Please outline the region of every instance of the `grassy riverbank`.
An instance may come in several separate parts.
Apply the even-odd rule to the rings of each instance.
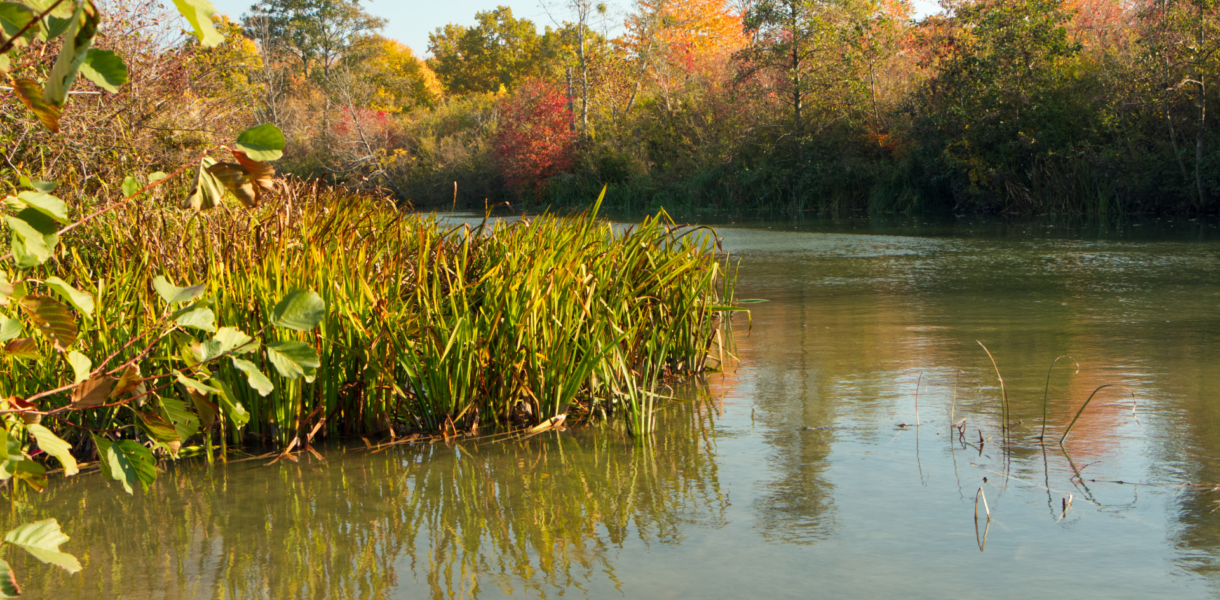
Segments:
[[[179,285],[206,284],[203,305],[216,315],[212,329],[230,327],[251,333],[260,344],[297,341],[315,349],[318,359],[302,361],[303,377],[289,378],[261,352],[246,355],[271,382],[265,386],[232,386],[211,429],[205,414],[176,420],[173,406],[192,406],[186,387],[170,386],[131,403],[55,415],[50,427],[83,451],[91,429],[129,437],[141,429],[136,410],[159,412],[186,434],[181,445],[270,443],[282,448],[309,438],[474,432],[481,427],[537,427],[562,414],[568,421],[621,420],[635,434],[651,430],[653,402],[663,382],[702,372],[721,350],[719,329],[733,301],[733,274],[709,230],[678,228],[663,213],[630,228],[616,228],[590,214],[457,224],[399,211],[386,202],[297,183],[290,186],[284,202],[251,211],[218,210],[203,214],[133,203],[75,231],[73,251],[55,264],[28,272],[32,279],[46,278],[51,269],[93,296],[98,310],[80,322],[80,347],[96,360],[114,354],[116,365],[138,356],[142,345],[130,343],[163,322],[166,309],[151,283],[159,275]],[[28,397],[71,380],[71,368],[63,361],[27,362],[5,355],[0,395]],[[292,289],[313,289],[325,303],[325,315],[316,330],[304,332],[265,328],[272,307]],[[189,362],[212,333],[205,328],[176,327],[139,360],[142,373],[155,373],[169,358]],[[216,367],[215,378],[246,379],[226,362]],[[45,399],[40,409],[46,412],[71,401],[67,393]]]

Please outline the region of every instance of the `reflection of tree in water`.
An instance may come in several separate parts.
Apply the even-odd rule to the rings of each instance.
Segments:
[[[485,589],[529,590],[531,596],[552,595],[597,579],[614,580],[614,557],[625,543],[677,544],[689,526],[722,527],[727,500],[718,483],[710,416],[696,402],[667,408],[657,439],[642,447],[611,431],[580,431],[573,435],[546,434],[521,442],[416,445],[376,455],[332,449],[328,465],[308,460],[264,468],[254,461],[216,469],[211,475],[193,467],[169,472],[150,491],[131,498],[92,475],[57,481],[23,518],[58,517],[73,540],[67,545],[86,565],[83,572],[69,578],[30,559],[16,565],[32,597],[174,598],[381,598],[394,589],[438,598],[476,596]]]
[[[1181,489],[1178,495],[1178,526],[1174,532],[1174,540],[1180,553],[1180,565],[1220,585],[1220,486],[1220,433],[1220,412],[1216,411],[1218,396],[1215,385],[1215,369],[1220,357],[1214,345],[1215,335],[1220,332],[1216,321],[1198,324],[1197,333],[1163,358],[1173,361],[1188,376],[1175,378],[1163,386],[1166,392],[1180,398],[1181,413],[1168,425],[1174,434],[1166,440],[1167,450],[1165,454],[1178,459],[1172,463],[1170,477],[1195,484]]]
[[[751,365],[756,365],[754,403],[755,421],[769,430],[765,438],[774,451],[768,460],[770,469],[778,475],[762,485],[762,493],[754,502],[759,528],[765,538],[794,543],[808,543],[829,537],[833,527],[830,510],[833,505],[833,486],[824,476],[833,433],[824,429],[807,431],[803,428],[830,426],[834,421],[831,403],[823,401],[833,383],[825,374],[826,364],[810,354],[819,352],[809,337],[819,334],[810,329],[809,302],[774,303],[761,311],[755,324],[760,330],[761,337],[746,337],[737,340]]]

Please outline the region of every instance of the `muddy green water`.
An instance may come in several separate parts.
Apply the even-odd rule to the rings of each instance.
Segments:
[[[752,322],[735,324],[740,366],[681,392],[686,399],[665,409],[656,438],[643,446],[608,428],[551,433],[522,442],[418,445],[380,454],[332,447],[323,462],[180,467],[164,474],[151,492],[128,496],[95,475],[54,481],[27,516],[59,518],[85,568],[73,577],[13,555],[29,597],[153,599],[515,597],[672,598],[1031,598],[1211,598],[1220,590],[1220,406],[1220,230],[1209,224],[1055,227],[1004,224],[810,222],[723,226],[724,247],[741,259],[740,296],[771,300],[754,306]],[[1100,391],[1061,447],[1038,442],[1047,369],[1060,354],[1079,362],[1061,361],[1050,379],[1048,437],[1057,440],[1089,394],[1101,384],[1123,385]],[[991,349],[1007,383],[1013,424],[1007,445],[1003,442],[1000,393],[993,368],[976,339]],[[976,531],[974,498],[982,488],[992,517],[989,526],[981,501]]]

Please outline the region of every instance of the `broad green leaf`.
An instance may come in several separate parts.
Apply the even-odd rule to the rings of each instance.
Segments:
[[[47,337],[58,350],[65,351],[76,341],[78,334],[77,326],[74,318],[68,307],[50,297],[36,294],[32,294],[20,300],[20,306],[24,310],[40,333]]]
[[[195,367],[199,362],[199,344],[192,336],[188,335],[183,332],[174,330],[171,334],[171,338],[178,351],[178,355],[188,367]]]
[[[215,9],[212,3],[208,0],[174,0],[174,4],[183,17],[187,19],[194,31],[195,36],[199,39],[201,46],[208,48],[214,47],[224,42],[224,36],[217,31],[212,21]]]
[[[285,136],[273,123],[266,123],[244,131],[238,135],[236,142],[237,148],[245,152],[248,157],[256,161],[274,161],[282,157],[282,151],[286,144]]]
[[[225,189],[222,183],[213,175],[209,172],[209,168],[216,164],[215,160],[205,156],[201,161],[196,183],[183,204],[183,208],[188,208],[198,211],[208,210],[221,204]]]
[[[79,562],[74,556],[60,551],[59,546],[70,540],[60,529],[59,525],[55,519],[47,519],[31,523],[23,524],[9,531],[4,538],[4,542],[20,547],[25,550],[43,563],[57,565],[72,574],[82,570]]]
[[[10,451],[11,446],[17,454],[21,454],[21,443],[19,439],[10,439],[6,428],[0,427],[0,463],[9,461],[11,456]],[[7,471],[0,469],[4,474],[0,479],[7,479]]]
[[[199,345],[196,358],[201,362],[213,359],[229,352],[236,354],[246,354],[257,350],[259,346],[258,342],[240,330],[230,327],[224,327],[219,329],[213,337]]]
[[[120,57],[112,51],[90,48],[87,53],[84,61],[80,68],[80,74],[84,76],[103,89],[112,93],[119,92],[118,87],[128,82],[128,71],[127,67]]]
[[[11,284],[13,291],[11,294],[9,299],[14,301],[19,300],[25,297],[29,294],[28,287],[26,281],[16,281]]]
[[[11,67],[11,62],[7,54],[0,54],[0,77],[4,77],[8,75],[8,72]]]
[[[74,389],[71,398],[71,409],[83,409],[101,405],[111,396],[111,391],[116,381],[114,377],[99,373],[90,377],[82,384]]]
[[[316,370],[320,365],[320,360],[314,348],[300,341],[276,341],[267,343],[267,357],[272,364],[283,377],[294,380],[303,377],[312,378]]]
[[[215,315],[210,308],[196,308],[183,313],[175,319],[175,323],[180,327],[197,329],[210,332],[216,332]]]
[[[205,394],[220,393],[220,390],[191,378],[187,377],[180,372],[175,372],[175,376],[180,384],[189,389]]]
[[[122,440],[113,442],[95,434],[93,438],[98,448],[100,464],[104,477],[119,481],[129,495],[133,493],[132,484],[140,483],[146,492],[155,479],[157,471],[154,459],[150,451],[135,440]]]
[[[49,277],[43,282],[50,288],[56,292],[71,304],[78,310],[88,316],[92,316],[94,309],[94,302],[91,295],[80,291],[71,286],[58,277]]]
[[[193,301],[203,294],[207,288],[206,284],[200,284],[183,288],[173,285],[163,276],[158,276],[153,279],[153,287],[164,301],[170,304]]]
[[[9,281],[7,273],[0,269],[0,306],[6,305],[9,299],[15,292],[14,285],[13,283]]]
[[[29,79],[17,78],[11,80],[15,91],[22,102],[39,120],[51,133],[57,133],[59,128],[59,122],[61,114],[60,107],[44,100],[45,92],[38,83]]]
[[[139,182],[132,176],[128,175],[124,179],[121,185],[121,191],[124,197],[130,197],[137,193],[141,188]]]
[[[56,182],[33,181],[23,174],[19,179],[20,185],[31,190],[47,194],[51,194],[58,186]]]
[[[262,373],[254,363],[234,357],[230,357],[234,367],[246,374],[249,386],[257,391],[260,396],[268,396],[275,387],[268,377]]]
[[[0,30],[6,39],[12,38],[38,15],[26,5],[16,2],[0,2]],[[32,26],[22,37],[14,40],[15,45],[23,45],[30,42],[37,29]],[[0,65],[0,67],[7,69],[7,65]]]
[[[91,360],[86,356],[74,350],[67,353],[67,359],[74,371],[75,383],[83,382],[89,378],[92,367]]]
[[[156,171],[148,175],[148,180],[150,184],[165,179],[168,175],[165,173],[160,171]]]
[[[29,338],[18,338],[7,342],[3,348],[4,354],[26,360],[39,360],[41,356],[38,351],[36,342]]]
[[[311,290],[294,290],[285,296],[273,309],[271,319],[274,326],[300,331],[308,331],[313,329],[321,322],[325,315],[325,303],[319,295]]]
[[[17,582],[11,567],[7,561],[0,559],[0,598],[18,598],[21,594],[21,589]]]
[[[51,16],[44,20],[40,25],[40,30],[36,37],[44,41],[57,38],[65,33],[72,21],[71,14],[73,10],[72,3],[66,1],[61,3],[61,7],[68,7],[68,14],[64,17]]]
[[[79,472],[78,463],[72,455],[70,444],[57,436],[47,428],[39,424],[26,425],[27,431],[34,437],[40,449],[59,460],[63,466],[65,476],[71,476]]]
[[[53,220],[35,209],[28,208],[13,216],[7,214],[4,218],[12,234],[12,248],[17,261],[17,267],[28,268],[44,263],[52,257],[59,240],[57,232],[58,228]]]
[[[250,416],[237,399],[228,383],[217,378],[213,378],[211,382],[214,386],[220,389],[221,393],[217,395],[223,412],[233,426],[240,428],[249,422]]]
[[[17,452],[14,452],[11,445],[9,450],[10,460],[4,466],[8,476],[24,482],[40,493],[46,486],[47,481],[44,468],[41,464],[19,454],[20,450],[18,442]],[[10,438],[10,442],[16,442],[15,438]]]
[[[0,314],[0,342],[7,342],[23,335],[23,328],[19,319],[13,319]]]
[[[172,398],[161,398],[160,402],[164,410],[163,415],[174,427],[180,440],[186,440],[199,431],[200,422],[197,416],[187,410],[185,402]]]
[[[64,201],[52,195],[39,191],[21,191],[13,200],[24,207],[32,208],[55,220],[65,224],[69,222],[68,209]]]
[[[40,14],[45,11],[54,7],[49,14],[50,16],[62,19],[66,19],[74,14],[74,4],[68,1],[60,2],[56,6],[56,0],[23,0],[23,3],[33,7],[36,12]]]
[[[100,19],[99,13],[91,0],[81,0],[78,4],[65,33],[60,51],[45,84],[43,99],[47,104],[62,108],[67,100],[68,94],[93,42]]]

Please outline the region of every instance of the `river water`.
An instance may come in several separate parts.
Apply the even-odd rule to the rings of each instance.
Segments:
[[[177,467],[164,474],[151,491],[130,497],[93,474],[54,481],[27,514],[59,519],[85,569],[72,577],[12,554],[29,597],[144,599],[518,597],[669,598],[1069,597],[1078,598],[1211,598],[1220,593],[1220,231],[1209,223],[1077,225],[850,221],[721,225],[724,247],[740,264],[739,297],[766,300],[733,324],[740,362],[678,391],[683,400],[665,407],[655,439],[640,443],[611,428],[589,428],[506,442],[488,440],[414,445],[374,454],[352,446],[327,448],[324,460]],[[1008,396],[1008,429],[996,370],[980,342],[993,354]],[[1103,385],[1078,419],[1061,447],[1058,441],[1090,394]],[[1047,399],[1046,438],[1042,437],[1044,392]]]

